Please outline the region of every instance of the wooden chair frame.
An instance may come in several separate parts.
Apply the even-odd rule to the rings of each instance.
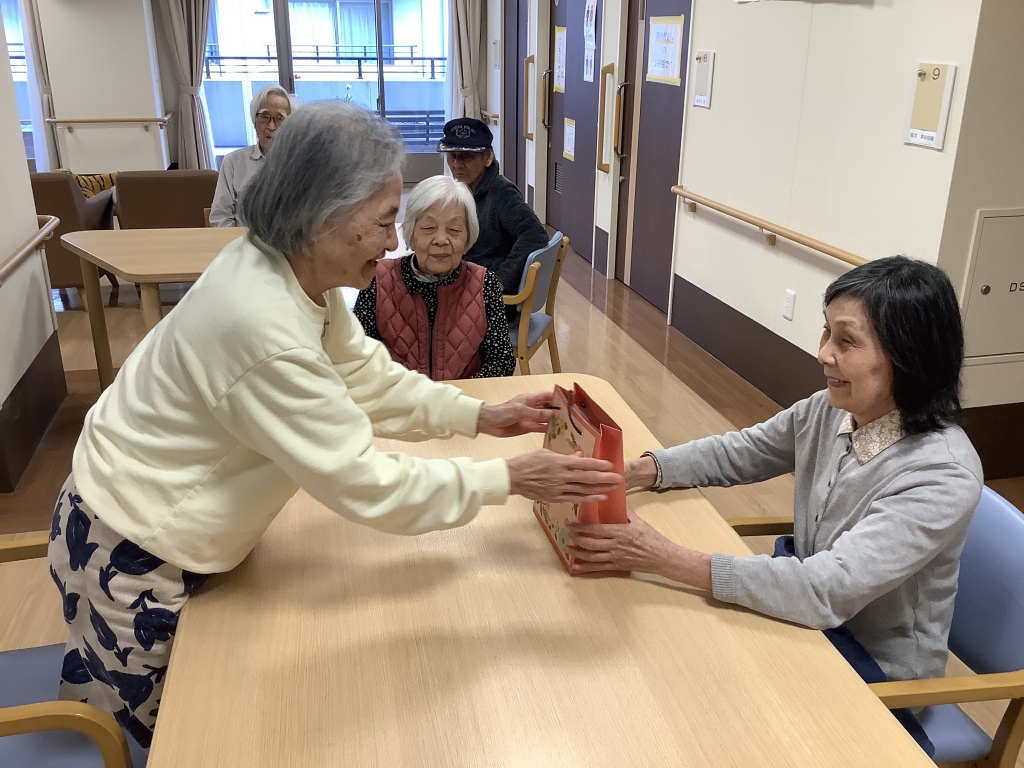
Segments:
[[[904,681],[898,681],[870,684],[870,688],[889,709],[914,708],[937,705],[989,701],[1010,700],[996,732],[990,752],[986,757],[978,760],[943,764],[945,768],[1014,768],[1024,740],[1024,670],[1010,672]],[[749,517],[726,520],[740,536],[773,535],[789,535],[793,533],[793,519],[786,517]]]
[[[12,707],[0,708],[0,737],[10,736],[48,730],[71,730],[81,733],[93,741],[100,751],[105,768],[132,768],[132,761],[125,735],[112,715],[92,705],[69,701],[54,701]],[[0,539],[0,563],[46,557],[49,540],[49,532],[39,532],[13,538]]]
[[[523,309],[520,313],[518,341],[517,347],[514,351],[519,362],[521,375],[531,375],[529,361],[542,345],[547,341],[553,373],[561,373],[560,361],[555,334],[554,312],[557,289],[564,260],[567,252],[568,238],[563,236],[560,242],[552,275],[544,311],[553,318],[551,323],[534,345],[528,346],[528,332],[537,280],[541,265],[535,262],[527,272],[525,285],[522,291],[515,295],[503,297],[505,305],[523,305]]]

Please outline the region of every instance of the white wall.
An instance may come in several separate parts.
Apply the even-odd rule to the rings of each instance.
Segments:
[[[615,64],[614,75],[607,87],[604,114],[597,117],[605,123],[604,157],[609,164],[609,173],[598,171],[596,175],[595,204],[595,225],[609,233],[609,257],[614,258],[617,216],[619,161],[613,150],[613,139],[615,124],[615,90],[618,84],[629,80],[625,68],[627,5],[626,0],[601,0],[598,10],[601,14],[602,36],[596,68],[595,78],[600,78],[600,69],[610,63]],[[610,261],[607,278],[614,279],[614,267]]]
[[[548,133],[541,120],[540,112],[542,101],[540,92],[543,72],[550,67],[550,3],[530,0],[528,28],[527,55],[534,55],[537,63],[528,74],[530,99],[530,127],[534,135],[534,141],[526,140],[526,185],[534,187],[535,195],[533,206],[542,222],[546,221],[547,200],[546,195]],[[517,121],[522,116],[516,116]]]
[[[0,284],[0,404],[6,399],[55,329],[49,299],[44,256],[34,255]],[[0,68],[0,175],[5,181],[0,187],[0,264],[5,260],[38,230],[20,126],[9,59],[4,56]],[[2,20],[0,20],[0,37],[2,37]]]
[[[712,109],[687,108],[680,181],[687,189],[869,258],[902,253],[937,263],[981,0],[868,0],[856,3],[781,2],[744,4],[696,0],[692,49],[716,51]],[[810,353],[815,353],[820,332],[820,300],[827,283],[847,267],[791,245],[768,247],[755,229],[700,208],[695,214],[682,209],[676,223],[676,273]],[[902,137],[916,66],[921,60],[957,64],[957,83],[943,152],[903,145]],[[786,288],[798,291],[794,321],[781,318],[782,297]]]
[[[483,110],[499,116],[498,124],[490,124],[494,138],[493,145],[496,158],[501,163],[502,134],[505,120],[512,117],[502,114],[502,49],[503,4],[501,0],[486,0],[486,23],[483,35],[485,76],[481,83],[481,102]]]
[[[145,0],[38,0],[40,20],[57,118],[158,117],[164,114],[156,56],[156,46],[150,2]],[[59,153],[62,164],[78,173],[106,172],[120,170],[163,169],[168,164],[166,142],[162,131],[153,126],[147,132],[141,124],[125,125],[76,126],[71,134],[65,128],[58,131]]]

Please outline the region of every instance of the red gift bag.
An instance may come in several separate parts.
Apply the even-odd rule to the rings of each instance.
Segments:
[[[556,386],[554,392],[554,404],[557,409],[552,414],[544,443],[545,448],[566,455],[583,454],[581,456],[606,460],[613,464],[613,471],[624,475],[622,430],[585,392],[579,385],[575,384],[571,391]],[[606,501],[581,504],[534,502],[534,512],[566,568],[571,573],[574,558],[568,555],[566,548],[572,544],[565,523],[572,521],[593,524],[603,523],[627,524],[625,482],[606,495]]]

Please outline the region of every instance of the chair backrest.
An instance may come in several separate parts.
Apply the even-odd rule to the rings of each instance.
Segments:
[[[965,664],[978,674],[1005,672],[1024,669],[1024,515],[1005,499],[986,486],[969,528],[960,562],[959,582],[948,646]]]
[[[212,207],[218,176],[217,170],[170,170],[166,171],[139,171],[119,173],[116,182],[116,211],[121,229],[182,228],[201,228],[205,226],[204,208]]]
[[[525,264],[519,288],[520,293],[525,290],[527,277],[530,267],[535,263],[540,263],[540,268],[536,284],[532,306],[529,310],[530,314],[541,311],[548,299],[563,236],[561,232],[556,232],[546,246],[531,253]]]
[[[83,282],[79,259],[62,247],[60,237],[64,234],[84,229],[84,208],[86,201],[81,189],[71,173],[31,173],[30,179],[37,214],[58,216],[60,222],[49,240],[43,241],[52,288],[79,287]]]

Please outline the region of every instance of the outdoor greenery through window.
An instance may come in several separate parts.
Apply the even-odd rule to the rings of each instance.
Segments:
[[[327,99],[349,100],[381,113],[401,131],[409,151],[433,151],[444,125],[447,88],[447,0],[332,0],[289,2],[290,48],[296,95],[304,103]],[[278,56],[272,0],[212,0],[203,88],[217,165],[225,154],[256,142],[248,108],[251,96],[266,84],[278,82]],[[381,45],[378,51],[375,2],[380,4]],[[380,102],[378,73],[384,74],[384,110]]]

